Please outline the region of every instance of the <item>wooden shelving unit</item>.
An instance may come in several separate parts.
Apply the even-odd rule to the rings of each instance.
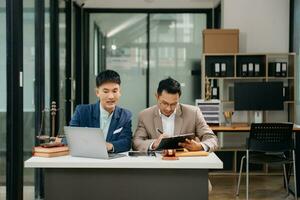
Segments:
[[[284,103],[285,107],[284,111],[282,112],[287,118],[280,120],[287,122],[294,122],[295,118],[295,107],[294,103],[295,95],[295,77],[296,55],[295,53],[235,53],[231,54],[227,53],[225,54],[203,54],[202,63],[202,75],[201,94],[201,98],[204,99],[205,95],[205,76],[211,81],[216,80],[218,84],[220,94],[219,95],[220,99],[222,103],[230,104],[234,105],[234,101],[232,95],[229,90],[233,90],[234,83],[238,81],[240,82],[244,81],[249,82],[268,82],[279,81],[283,82],[285,88],[286,87],[288,96]],[[259,76],[242,76],[241,67],[243,63],[248,63],[259,64],[260,68]],[[270,68],[270,63],[275,63],[274,62],[287,63],[287,71],[285,77],[271,75]],[[225,75],[221,76],[214,76],[213,68],[215,63],[225,63],[226,67]],[[276,121],[275,119],[273,120],[271,116],[265,116],[270,121]],[[263,113],[267,115],[267,112]]]
[[[296,57],[296,53],[227,53],[225,54],[203,54],[201,69],[201,98],[205,99],[205,76],[211,81],[216,80],[219,88],[219,98],[221,102],[221,110],[225,111],[229,110],[234,112],[234,106],[233,91],[235,82],[268,82],[279,81],[283,82],[285,89],[288,94],[284,102],[284,110],[280,111],[264,111],[264,122],[294,122],[296,113],[295,108],[295,97],[296,93],[295,88],[295,77]],[[219,151],[222,155],[227,154],[231,154],[224,163],[224,166],[226,166],[225,162],[229,162],[232,168],[228,170],[228,168],[220,172],[223,174],[225,173],[236,174],[239,167],[240,158],[239,155],[245,151],[245,148],[240,147],[229,147],[221,148]],[[241,68],[244,63],[248,63],[259,64],[260,70],[259,74],[250,77],[242,75]],[[286,63],[287,69],[286,76],[282,77],[273,75],[271,72],[271,63],[278,63]],[[215,76],[214,71],[215,63],[225,63],[227,72],[219,73],[219,76]],[[256,174],[264,174],[268,173],[268,166],[264,166],[259,170],[254,173]],[[249,116],[244,117],[248,120]],[[243,124],[247,121],[242,121]],[[220,171],[212,173],[219,173]],[[225,135],[228,133],[222,133]]]

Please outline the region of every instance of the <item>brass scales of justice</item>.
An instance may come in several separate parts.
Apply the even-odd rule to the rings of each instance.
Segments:
[[[55,131],[56,123],[55,125],[56,114],[59,109],[57,109],[57,106],[55,101],[52,101],[51,104],[50,114],[52,119],[51,126],[52,130],[51,133],[51,137],[50,135],[42,134],[43,129],[44,127],[44,123],[45,113],[47,110],[48,109],[44,109],[42,112],[42,117],[40,126],[39,135],[35,137],[39,140],[40,143],[40,146],[48,148],[53,147],[64,146],[64,145],[61,141],[64,136],[63,135],[59,135],[55,136]]]

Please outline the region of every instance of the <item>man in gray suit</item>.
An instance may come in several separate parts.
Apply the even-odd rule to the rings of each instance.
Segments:
[[[179,145],[191,151],[203,150],[212,152],[218,148],[218,142],[216,136],[208,126],[199,108],[195,106],[180,104],[179,101],[181,94],[181,88],[179,83],[170,77],[161,81],[160,82],[156,94],[157,104],[140,112],[138,120],[138,125],[133,138],[133,149],[141,151],[155,150],[158,146],[162,138],[172,136],[189,133],[195,133],[195,140],[187,140]],[[162,131],[164,134],[159,133],[158,129]]]

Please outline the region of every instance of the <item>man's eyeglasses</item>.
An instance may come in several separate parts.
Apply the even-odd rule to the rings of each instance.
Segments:
[[[175,109],[177,106],[178,102],[170,104],[164,101],[159,101],[159,104],[163,106],[164,107],[171,107],[171,109]]]

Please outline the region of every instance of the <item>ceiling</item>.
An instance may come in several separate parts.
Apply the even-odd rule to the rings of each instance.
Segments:
[[[123,1],[117,0],[76,0],[77,3],[85,8],[122,8],[143,9],[178,9],[178,8],[182,9],[186,9],[209,8],[213,8],[220,3],[221,0],[121,0]]]
[[[141,9],[194,9],[201,8],[205,9],[209,8],[213,8],[220,3],[221,0],[120,0],[73,0],[79,5],[85,8],[121,8],[126,9],[124,8]],[[23,2],[24,8],[34,8],[34,0],[26,0]],[[0,0],[0,8],[4,8],[6,4],[6,0]],[[59,0],[59,6],[64,8],[64,0]],[[49,1],[45,1],[45,6],[49,8]]]

